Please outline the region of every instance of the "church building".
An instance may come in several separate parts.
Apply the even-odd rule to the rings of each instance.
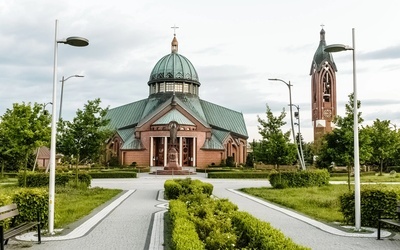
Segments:
[[[324,28],[320,32],[320,43],[314,55],[310,71],[311,79],[311,98],[312,118],[314,130],[314,142],[318,142],[321,137],[326,133],[331,132],[333,128],[333,119],[337,114],[336,80],[336,73],[337,69],[331,54],[324,51],[326,45]]]
[[[139,166],[167,166],[167,153],[169,145],[173,142],[177,149],[178,155],[177,163],[181,166],[190,166],[202,168],[212,165],[217,165],[229,159],[237,164],[245,164],[247,153],[247,143],[248,135],[243,115],[242,113],[218,105],[199,98],[200,82],[196,69],[186,57],[178,53],[178,42],[175,33],[171,45],[171,53],[164,56],[157,62],[151,72],[147,84],[149,88],[149,94],[148,98],[110,109],[105,118],[110,120],[108,128],[116,132],[107,143],[107,160],[116,157],[121,165],[130,165],[135,162]],[[171,129],[175,129],[175,135],[171,138]]]

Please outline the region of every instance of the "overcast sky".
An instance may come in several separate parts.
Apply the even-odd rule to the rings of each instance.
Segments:
[[[200,98],[243,113],[246,121],[249,140],[259,139],[257,116],[265,117],[266,103],[277,114],[284,108],[288,111],[289,95],[284,83],[268,81],[268,78],[279,78],[292,84],[292,95],[293,103],[300,106],[301,130],[306,141],[313,141],[313,135],[310,106],[311,98],[311,78],[309,74],[313,56],[319,44],[321,25],[325,27],[327,43],[352,44],[352,28],[355,28],[358,96],[362,104],[360,111],[365,121],[362,125],[368,125],[377,119],[388,119],[400,128],[400,80],[400,35],[398,31],[400,22],[400,0],[371,1],[338,0],[334,1],[256,0],[237,1],[233,0],[196,1],[180,0],[159,1],[133,0],[64,0],[1,0],[0,8],[0,116],[15,103],[29,102],[48,103],[52,99],[55,20],[59,19],[57,41],[72,36],[86,37],[90,43],[88,47],[79,48],[62,44],[58,45],[58,79],[81,73],[85,78],[71,78],[65,82],[63,100],[63,118],[68,120],[73,118],[77,109],[89,101],[100,97],[103,106],[112,108],[149,97],[147,82],[151,71],[160,58],[170,53],[174,24],[180,28],[176,30],[180,53],[188,58],[197,70],[200,80]],[[353,90],[352,65],[352,52],[333,53],[338,70],[337,81],[338,115],[344,116],[344,106]],[[57,90],[60,99],[61,83]],[[47,104],[46,109],[51,110],[51,106]],[[287,115],[286,120],[289,126],[290,121]]]

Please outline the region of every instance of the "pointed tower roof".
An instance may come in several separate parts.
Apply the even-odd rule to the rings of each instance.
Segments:
[[[324,50],[326,46],[325,35],[325,30],[322,28],[320,32],[320,42],[318,47],[314,55],[310,71],[310,75],[312,75],[314,71],[320,71],[325,61],[329,62],[332,66],[335,71],[337,71],[337,69],[334,61],[332,56],[329,52],[325,52]]]

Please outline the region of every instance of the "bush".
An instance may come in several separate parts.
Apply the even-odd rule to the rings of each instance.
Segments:
[[[177,199],[182,192],[182,188],[181,185],[174,180],[166,180],[164,184],[164,194],[166,199]]]
[[[172,226],[172,242],[174,249],[178,250],[197,249],[205,249],[204,244],[200,240],[196,231],[195,224],[188,219],[188,212],[185,203],[179,200],[172,200],[169,204],[169,210],[171,218]]]
[[[306,187],[319,186],[328,185],[330,176],[328,170],[318,170],[310,171],[306,171],[290,172],[279,172],[271,173],[269,179],[271,185],[275,188],[281,188],[292,187],[290,188]]]
[[[92,177],[90,178],[135,178],[137,177],[137,173],[136,172],[132,172],[114,171],[107,171],[105,172],[91,172],[87,173]]]
[[[17,223],[29,221],[37,221],[37,213],[39,212],[41,222],[41,226],[45,226],[47,224],[48,214],[48,204],[49,198],[47,190],[43,188],[30,188],[28,189],[24,189],[15,193],[12,199],[12,202],[17,204],[20,214],[17,218]]]
[[[26,175],[26,187],[42,187],[49,186],[49,173],[31,172],[27,172]],[[67,173],[57,173],[55,176],[55,185],[60,186],[65,186],[69,181],[72,177],[72,175]],[[23,187],[24,187],[24,172],[20,172],[17,177],[18,179],[18,186]]]
[[[208,183],[201,182],[200,180],[193,180],[189,178],[185,178],[187,179],[177,179],[169,180],[165,181],[164,186],[164,194],[166,199],[176,199],[181,195],[185,195],[197,193],[201,193],[207,195],[205,196],[209,196],[212,194],[213,188],[212,184]]]
[[[269,173],[267,172],[244,172],[241,171],[237,172],[212,172],[208,173],[208,178],[221,178],[228,179],[226,178],[239,179],[248,179],[252,178],[259,179],[265,179],[269,178]]]
[[[232,223],[236,231],[239,236],[236,248],[239,249],[274,249],[297,250],[309,249],[308,248],[298,245],[288,238],[280,231],[272,227],[269,223],[261,221],[254,217],[248,213],[238,211],[233,215],[232,219]]]
[[[379,210],[382,210],[382,217],[398,219],[396,212],[397,206],[397,195],[394,191],[390,190],[381,189],[380,187],[369,187],[360,191],[361,207],[361,220],[362,226],[371,227],[378,227],[378,214]],[[347,224],[354,224],[355,220],[355,204],[354,192],[350,193],[346,193],[340,197],[340,208],[345,220]]]

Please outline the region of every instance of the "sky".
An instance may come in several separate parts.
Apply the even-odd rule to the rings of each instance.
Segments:
[[[173,26],[177,26],[176,33],[179,44],[179,53],[189,59],[197,70],[201,85],[199,95],[202,99],[243,113],[250,141],[260,139],[257,117],[266,118],[266,104],[277,116],[284,109],[288,112],[289,92],[285,83],[267,80],[271,78],[279,78],[292,84],[292,102],[300,107],[301,132],[306,142],[314,141],[311,117],[311,78],[309,74],[313,57],[319,43],[322,24],[327,44],[341,44],[352,45],[352,28],[355,29],[355,43],[357,92],[361,105],[360,111],[364,119],[363,126],[371,125],[375,119],[390,120],[393,125],[400,127],[400,80],[400,34],[398,30],[400,22],[400,0],[371,1],[339,0],[333,1],[297,0],[217,0],[188,1],[182,0],[159,1],[153,0],[113,0],[67,0],[1,0],[0,8],[0,116],[13,107],[13,103],[38,103],[45,104],[52,101],[53,88],[54,50],[55,42],[75,35],[89,39],[89,47],[76,47],[58,43],[57,83],[57,100],[60,100],[61,85],[60,80],[76,74],[85,76],[83,78],[73,77],[64,82],[62,116],[64,120],[72,120],[77,110],[82,109],[89,99],[101,98],[101,106],[112,108],[147,98],[149,94],[147,83],[151,72],[158,60],[171,52],[171,43],[174,32]],[[336,65],[338,115],[345,116],[345,106],[353,89],[352,51],[332,54]],[[285,119],[284,132],[290,129],[289,113]],[[56,104],[57,116],[59,111],[59,103]],[[46,105],[46,109],[51,110],[51,105]],[[57,38],[55,35],[57,19]]]

